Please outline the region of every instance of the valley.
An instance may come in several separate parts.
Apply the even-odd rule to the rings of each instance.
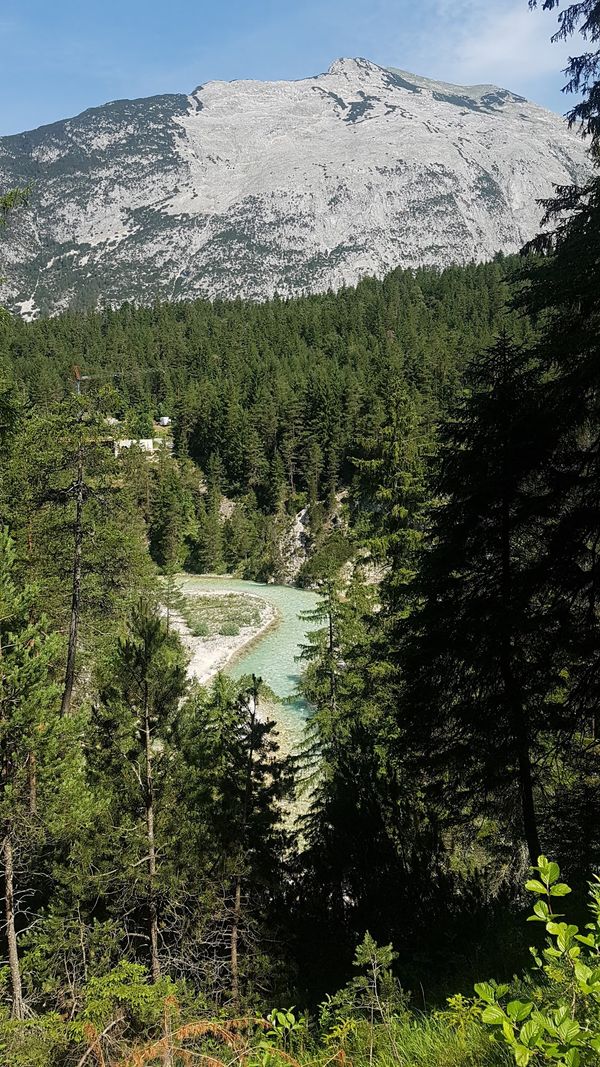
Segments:
[[[242,79],[206,81],[191,92],[120,99],[0,142],[0,1067],[597,1067],[600,1050],[600,59],[598,0],[470,4],[355,4],[257,5],[155,5],[39,10],[33,0],[0,23],[11,35],[0,76],[5,84],[15,57],[32,61],[15,107],[36,92],[40,116],[62,114],[132,88],[169,87],[200,65]],[[315,76],[289,77],[320,66],[337,42],[406,56],[474,84],[450,84],[360,58],[339,58]],[[567,121],[524,98],[528,85],[552,104],[548,57],[587,47],[563,62],[572,105]],[[557,29],[550,49],[540,35],[545,18]],[[489,83],[508,74],[523,93]]]

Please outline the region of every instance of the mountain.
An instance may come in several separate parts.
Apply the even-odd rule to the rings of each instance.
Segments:
[[[0,245],[0,301],[29,318],[71,307],[209,296],[261,298],[338,287],[398,266],[438,265],[490,258],[496,251],[513,252],[538,231],[541,212],[535,199],[551,194],[553,184],[568,184],[587,175],[589,168],[583,144],[560,117],[507,90],[488,85],[457,87],[358,59],[338,59],[325,74],[293,82],[208,82],[188,95],[169,95],[110,103],[37,130],[0,139],[0,189],[30,182],[33,187],[30,207],[6,233]]]

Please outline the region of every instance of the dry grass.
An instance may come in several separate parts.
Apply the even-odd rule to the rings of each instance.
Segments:
[[[118,1061],[111,1067],[152,1067],[156,1065],[172,1067],[246,1067],[250,1064],[256,1064],[265,1059],[265,1049],[257,1047],[253,1039],[256,1029],[267,1031],[271,1029],[272,1023],[265,1019],[251,1017],[224,1021],[202,1021],[189,1023],[179,1027],[159,1040],[133,1051],[124,1059]],[[301,1061],[281,1048],[273,1047],[268,1062],[285,1064],[289,1067],[311,1067],[310,1063]],[[322,1056],[318,1057],[319,1067],[330,1067],[331,1063],[344,1067],[349,1063],[343,1049],[338,1049],[323,1060]],[[227,1050],[227,1056],[222,1058],[193,1045],[211,1039],[221,1042]]]
[[[193,1062],[202,1064],[206,1067],[230,1067],[232,1060],[225,1061],[207,1053],[185,1047],[191,1042],[210,1037],[221,1042],[234,1053],[233,1059],[241,1065],[246,1064],[251,1047],[247,1041],[242,1041],[244,1034],[257,1028],[269,1029],[271,1025],[267,1020],[251,1018],[243,1018],[225,1021],[201,1021],[189,1023],[176,1028],[173,1032],[142,1048],[135,1050],[125,1059],[118,1062],[114,1067],[148,1067],[153,1064],[181,1064],[185,1067]],[[291,1067],[301,1067],[293,1059]]]

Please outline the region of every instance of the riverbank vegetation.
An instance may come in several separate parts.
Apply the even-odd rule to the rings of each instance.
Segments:
[[[207,594],[203,595],[197,593],[192,596],[181,595],[181,612],[192,634],[201,637],[210,637],[216,635],[237,636],[242,627],[259,627],[261,620],[261,603],[259,599],[233,593]]]
[[[200,303],[66,315],[28,325],[4,316],[0,322],[0,834],[2,886],[0,1059],[13,1067],[221,1064],[481,1067],[550,1062],[576,1067],[597,1063],[600,1022],[597,876],[600,866],[599,678],[600,424],[600,187],[597,175],[585,189],[562,190],[549,210],[553,228],[523,259],[441,271],[397,272],[340,293],[261,305]],[[164,613],[175,607],[174,576],[181,568],[280,579],[298,553],[300,577],[320,591],[304,651],[301,691],[312,707],[304,747],[294,758],[282,757],[267,709],[269,679],[217,677],[207,688],[188,681],[184,648]],[[164,413],[173,415],[173,446],[149,455],[134,447],[115,455],[113,418],[143,427]],[[590,57],[572,64],[573,86],[584,91],[576,110],[599,152],[597,69]],[[597,41],[598,7],[589,0],[565,13],[565,33],[586,18],[588,36]],[[305,813],[297,825],[285,817],[300,790]],[[533,894],[536,925],[525,926]]]

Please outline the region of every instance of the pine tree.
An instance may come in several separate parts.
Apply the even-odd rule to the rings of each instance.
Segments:
[[[0,448],[4,443],[15,430],[18,422],[20,405],[19,404],[14,387],[5,383],[0,380]]]
[[[562,638],[568,651],[572,673],[570,685],[569,704],[582,729],[588,728],[597,714],[599,694],[595,668],[600,652],[600,623],[597,606],[597,576],[600,565],[600,548],[597,534],[600,523],[600,452],[597,430],[600,419],[597,317],[600,310],[598,256],[599,250],[598,227],[600,220],[600,178],[596,178],[585,201],[566,198],[575,211],[555,235],[555,252],[529,271],[528,306],[543,318],[544,327],[535,352],[546,373],[542,402],[548,425],[540,466],[548,499],[548,540],[544,564],[548,597],[565,620]]]
[[[207,472],[207,488],[204,511],[199,517],[198,541],[195,553],[197,569],[201,571],[219,573],[224,570],[223,547],[223,525],[221,517],[221,504],[222,466],[219,457],[212,455]]]
[[[587,739],[596,737],[600,694],[597,666],[600,658],[600,619],[597,600],[597,577],[600,566],[598,531],[600,524],[600,453],[597,430],[600,421],[598,320],[600,283],[599,258],[600,192],[599,153],[600,119],[599,53],[593,51],[568,59],[566,91],[580,94],[568,117],[591,139],[591,159],[595,169],[589,182],[560,189],[546,205],[546,223],[553,224],[530,246],[541,255],[529,259],[524,267],[520,304],[540,327],[534,350],[545,374],[540,404],[547,426],[542,449],[537,455],[531,471],[541,482],[545,498],[543,555],[540,564],[548,610],[560,627],[557,641],[564,651],[564,676],[561,697],[563,729],[572,733],[563,771],[570,788],[561,790],[565,802],[558,823],[571,820],[570,838],[579,824],[579,854],[588,853],[589,835],[583,829],[591,814],[589,807],[569,810],[569,797],[584,796],[595,775],[586,757]],[[600,13],[595,2],[569,3],[559,14],[558,37],[566,40],[579,30],[585,40],[596,44],[600,37]],[[561,6],[556,0],[545,0],[543,7],[551,9]]]
[[[47,623],[43,617],[35,618],[35,593],[31,586],[18,584],[15,572],[15,547],[6,529],[0,531],[0,814],[4,892],[4,925],[10,974],[12,1015],[20,1020],[26,1015],[18,943],[19,924],[23,922],[23,900],[32,887],[32,856],[39,846],[40,835],[48,830],[48,773],[55,776],[55,791],[61,774],[61,760],[56,748],[58,741],[58,692],[51,679],[58,651],[58,642],[46,633]]]
[[[190,543],[196,538],[197,526],[193,497],[181,474],[178,464],[164,451],[159,454],[158,466],[153,470],[148,533],[152,557],[165,573],[175,573],[183,567],[188,556]]]
[[[410,914],[413,929],[423,918],[437,886],[440,846],[435,827],[428,822],[414,778],[406,777],[402,763],[394,753],[397,731],[394,707],[390,708],[383,702],[373,609],[374,592],[356,576],[344,592],[328,583],[312,619],[326,624],[311,635],[302,657],[308,662],[300,689],[313,708],[309,717],[305,749],[300,761],[308,789],[309,807],[302,824],[305,846],[302,858],[301,890],[303,906],[298,917],[301,966],[309,969],[313,962],[303,940],[321,960],[325,954],[334,973],[338,959],[349,960],[352,948],[367,927],[403,946],[406,934],[403,923]],[[396,905],[399,898],[403,902],[401,918]]]
[[[418,400],[402,380],[390,388],[390,404],[383,424],[376,423],[369,434],[362,435],[356,443],[359,447],[353,461],[355,472],[352,491],[352,505],[355,521],[366,543],[374,563],[389,569],[389,577],[385,583],[384,599],[388,612],[402,611],[401,601],[413,578],[425,524],[424,510],[427,500],[426,461],[433,451],[433,442],[425,427]]]

